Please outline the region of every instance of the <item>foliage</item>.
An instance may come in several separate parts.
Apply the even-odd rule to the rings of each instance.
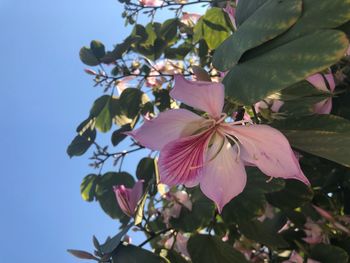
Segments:
[[[87,118],[77,127],[76,134],[66,151],[70,157],[88,155],[94,171],[83,178],[80,189],[83,200],[90,202],[97,201],[107,215],[120,222],[120,232],[102,244],[94,237],[95,253],[78,250],[67,250],[80,259],[109,262],[301,262],[312,259],[321,262],[349,262],[350,246],[350,57],[346,55],[349,46],[350,0],[243,0],[237,1],[185,0],[118,0],[124,7],[123,16],[127,25],[132,27],[130,35],[110,50],[100,41],[94,40],[79,52],[81,61],[88,67],[85,72],[93,77],[95,87],[101,88],[101,96],[93,102]],[[168,187],[161,183],[158,168],[158,154],[148,149],[127,135],[162,112],[182,108],[204,116],[203,112],[172,99],[170,95],[173,85],[173,77],[178,74],[202,81],[222,82],[226,88],[224,113],[237,121],[248,119],[256,124],[267,124],[282,132],[296,152],[302,169],[312,185],[310,187],[294,179],[271,179],[254,167],[247,168],[248,179],[244,191],[228,203],[220,213],[213,202],[203,194],[199,187],[187,188],[183,185]],[[144,180],[143,193],[135,208],[135,219],[130,218],[123,213],[123,205],[116,199],[115,186],[133,187],[136,180]],[[123,160],[139,150],[145,156],[137,163],[134,157],[134,174],[125,171]],[[132,228],[145,234],[145,241],[138,245],[130,243],[127,235]],[[308,78],[315,74],[321,74],[326,89],[318,88]],[[155,22],[156,13],[165,11],[173,16],[166,21]],[[202,15],[186,12],[187,8],[203,5],[206,9]],[[101,146],[97,139],[102,134],[110,137],[111,145]],[[332,111],[318,114],[315,108],[331,104]],[[151,21],[145,25],[139,24],[137,18],[145,14]],[[335,90],[327,79],[327,73],[335,79]],[[155,140],[165,132],[160,130],[153,134]],[[106,169],[105,163],[111,163],[114,168]],[[283,104],[278,110],[274,106],[276,102]],[[148,249],[143,248],[148,243]]]

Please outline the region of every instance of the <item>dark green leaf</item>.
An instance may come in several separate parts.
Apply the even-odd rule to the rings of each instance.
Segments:
[[[71,157],[76,156],[80,156],[84,154],[94,142],[96,137],[96,131],[94,128],[93,130],[89,129],[82,135],[77,135],[73,140],[67,149],[67,154]]]
[[[199,234],[195,234],[189,239],[187,247],[193,263],[246,263],[247,261],[243,255],[228,244],[221,241],[219,237]]]
[[[117,130],[112,133],[111,141],[114,147],[115,146],[116,146],[127,137],[127,135],[123,133],[126,132],[131,131],[131,126],[130,124],[126,124],[121,127],[121,128]]]
[[[271,228],[271,227],[272,226],[267,223],[256,220],[252,221],[248,221],[243,219],[238,222],[239,227],[239,231],[245,236],[250,239],[258,242],[275,248],[279,248],[288,247],[288,243],[282,238],[282,236],[277,233],[276,229]]]
[[[82,47],[84,48],[81,48],[79,54],[81,61],[85,64],[89,66],[95,66],[99,65],[100,62],[99,61],[95,56],[91,49],[86,47]]]
[[[330,245],[324,244],[316,244],[311,251],[310,259],[311,258],[318,261],[319,261],[323,263],[347,263],[349,258],[348,254],[342,249],[338,247]]]
[[[311,201],[313,197],[313,193],[311,189],[303,183],[299,181],[292,179],[294,180],[286,180],[285,188],[280,191],[266,194],[266,196],[268,201],[274,206],[284,209],[293,209],[301,206]]]
[[[90,47],[92,52],[97,59],[100,59],[105,56],[105,46],[100,42],[96,40],[94,40],[90,43]]]
[[[153,179],[155,179],[155,166],[154,159],[152,158],[146,157],[142,159],[141,159],[137,167],[136,172],[136,177],[140,180],[144,180],[146,185]]]

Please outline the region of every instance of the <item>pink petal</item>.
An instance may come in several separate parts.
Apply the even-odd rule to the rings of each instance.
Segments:
[[[229,141],[225,138],[217,135],[211,147],[209,148],[206,160],[200,181],[200,187],[203,193],[209,198],[215,202],[220,213],[225,205],[233,198],[242,192],[246,184],[246,174],[243,162],[237,157],[237,149],[231,145]]]
[[[184,103],[195,108],[202,110],[208,113],[215,118],[219,118],[222,112],[224,104],[224,87],[221,83],[217,83],[201,81],[193,81],[187,80],[181,75],[175,75],[175,83],[174,87],[170,93],[171,97]]]
[[[135,139],[142,145],[150,149],[155,150],[161,150],[165,145],[174,140],[182,137],[191,135],[201,127],[200,125],[205,119],[187,110],[183,109],[177,109],[175,110],[169,110],[165,112],[160,113],[159,116],[154,119],[150,120],[145,120],[144,124],[139,128],[127,134],[132,136]]]
[[[189,187],[192,187],[198,184],[198,177],[203,167],[203,164],[208,146],[210,140],[212,136],[212,130],[208,130],[199,134],[175,140],[168,144],[161,150],[158,165],[159,163],[160,182],[171,186],[180,184],[184,184]]]
[[[329,99],[326,99],[317,103],[313,106],[314,112],[318,114],[329,114],[331,112],[332,108],[332,98],[327,98]]]
[[[328,74],[324,75],[324,77],[321,74],[317,73],[319,74],[315,74],[307,78],[306,80],[319,90],[327,92],[331,91],[332,92],[334,91],[335,87],[335,83],[334,78],[332,74]],[[327,81],[330,88],[331,89],[328,89],[326,84],[324,78],[325,77]]]
[[[272,177],[279,177],[287,179],[296,179],[301,181],[308,185],[310,184],[308,180],[303,173],[287,139],[282,133],[275,129],[266,125],[257,125],[241,126],[236,125],[225,129],[225,131],[237,138],[241,144],[241,159],[250,164],[254,164],[256,166],[265,174]]]
[[[138,203],[142,196],[143,192],[143,186],[144,180],[140,180],[136,182],[130,193],[130,206],[135,208],[133,210],[136,208]]]

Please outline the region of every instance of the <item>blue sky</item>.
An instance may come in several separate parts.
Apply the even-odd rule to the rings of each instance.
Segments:
[[[77,56],[81,46],[89,44],[91,39],[98,39],[105,43],[108,48],[122,40],[130,32],[131,28],[124,28],[124,23],[120,16],[123,7],[115,0],[63,0],[59,1],[37,0],[0,0],[0,20],[1,26],[0,59],[0,90],[1,134],[0,139],[2,175],[2,197],[0,203],[0,262],[38,262],[67,263],[80,261],[65,253],[67,248],[92,250],[91,236],[95,234],[101,240],[118,232],[118,224],[103,213],[97,203],[87,203],[81,199],[79,189],[82,178],[92,170],[87,166],[87,157],[69,159],[65,152],[67,146],[73,137],[77,124],[86,118],[92,102],[101,94],[101,89],[92,88],[91,77],[83,72],[84,67]],[[127,169],[134,174],[135,168],[135,159],[126,163]]]

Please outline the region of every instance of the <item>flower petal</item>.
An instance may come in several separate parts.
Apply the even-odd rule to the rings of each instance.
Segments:
[[[232,147],[230,143],[226,138],[217,135],[212,145],[209,149],[207,155],[206,162],[203,169],[200,181],[200,187],[203,193],[209,198],[215,202],[220,213],[225,205],[233,198],[242,192],[246,184],[246,174],[243,162],[238,158],[236,146]],[[222,145],[222,140],[224,141]]]
[[[135,208],[136,208],[138,203],[142,196],[143,192],[143,186],[144,180],[140,180],[136,182],[132,189],[130,193],[130,206]]]
[[[328,98],[315,104],[313,107],[314,112],[318,114],[329,114],[331,112],[332,108],[332,98]]]
[[[131,136],[135,139],[142,145],[150,149],[155,150],[161,150],[165,145],[174,140],[182,137],[191,135],[200,128],[201,124],[205,119],[189,111],[184,109],[177,109],[175,110],[169,110],[165,112],[160,113],[159,116],[154,119],[150,120],[145,120],[144,124],[139,128],[131,132],[126,133]]]
[[[224,104],[224,88],[223,84],[203,81],[193,81],[187,80],[181,75],[175,75],[175,84],[173,89],[171,90],[170,95],[171,97],[184,103],[195,108],[199,109],[208,113],[215,118],[219,118],[222,112]]]
[[[316,88],[322,91],[329,92],[333,92],[335,88],[335,83],[334,78],[332,74],[326,74],[322,76],[322,75],[318,73],[319,74],[315,74],[307,78],[306,80],[310,83]],[[326,79],[328,83],[328,87],[327,84],[325,82],[325,78]],[[329,90],[328,88],[329,85]]]
[[[180,184],[184,184],[189,187],[192,187],[198,184],[198,177],[203,167],[205,156],[212,134],[212,130],[208,130],[199,134],[175,140],[168,144],[161,150],[158,165],[159,163],[160,182],[171,186]]]
[[[237,138],[241,145],[241,158],[244,162],[255,165],[265,174],[272,177],[279,177],[287,179],[296,179],[301,181],[308,185],[310,184],[308,180],[303,173],[287,139],[282,133],[275,129],[266,125],[258,125],[240,126],[236,125],[225,129],[225,131]]]

